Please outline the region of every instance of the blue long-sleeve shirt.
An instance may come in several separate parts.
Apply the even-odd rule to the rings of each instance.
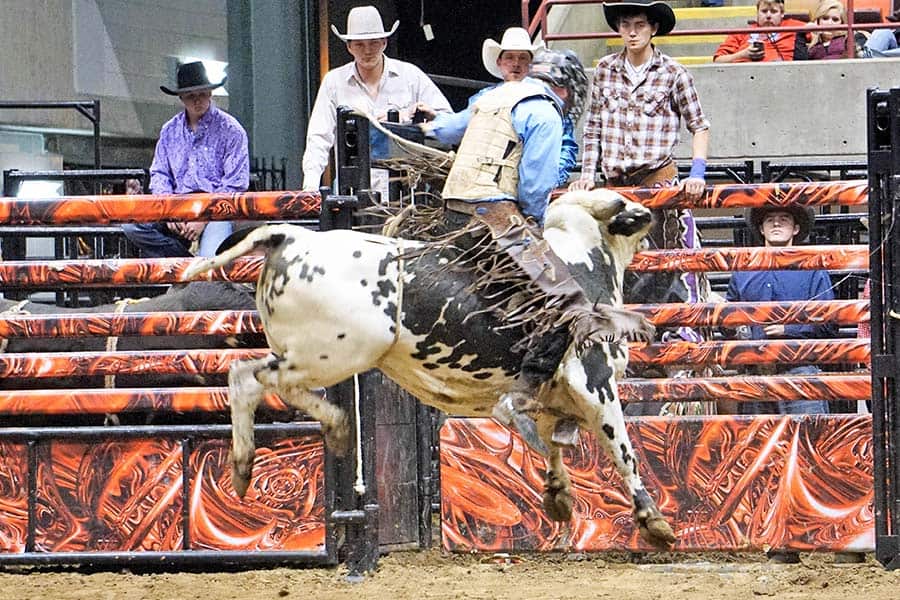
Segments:
[[[736,272],[732,275],[726,297],[727,301],[761,302],[772,301],[834,300],[832,283],[826,271],[758,271]],[[785,338],[801,338],[810,339],[835,337],[835,325],[830,324],[785,324]],[[762,326],[754,325],[751,328],[751,339],[767,339]]]
[[[569,176],[576,164],[578,152],[579,148],[574,136],[574,124],[572,120],[568,115],[563,118],[563,131],[561,149],[559,160],[559,177],[557,187],[564,187],[568,182]]]
[[[548,205],[550,192],[556,187],[559,180],[559,160],[547,160],[547,157],[560,157],[563,127],[561,115],[562,102],[550,89],[541,82],[531,79],[525,80],[543,86],[546,94],[556,102],[556,106],[544,97],[528,98],[517,104],[512,111],[513,128],[522,143],[523,151],[518,170],[519,177],[517,194],[518,198],[500,197],[485,198],[484,200],[515,200],[523,214],[534,218],[543,224],[544,214]],[[457,144],[461,141],[472,115],[468,108],[456,113],[440,113],[431,123],[431,135],[444,144]]]

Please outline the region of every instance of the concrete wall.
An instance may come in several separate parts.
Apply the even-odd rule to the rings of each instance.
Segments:
[[[887,88],[900,86],[900,59],[857,59],[853,60],[755,64],[699,65],[691,68],[701,101],[711,123],[710,155],[717,159],[800,157],[814,156],[837,159],[865,158],[866,152],[866,90],[871,87]],[[684,133],[678,156],[689,156],[689,135]]]
[[[225,0],[4,0],[0,29],[5,51],[0,54],[0,100],[71,100],[97,98],[101,99],[102,129],[105,134],[155,138],[162,123],[178,109],[177,100],[162,94],[157,87],[170,77],[175,57],[188,56],[227,62]],[[0,111],[0,124],[37,126],[88,131],[91,123],[73,111],[16,111]],[[217,99],[221,105],[227,106],[227,100]]]

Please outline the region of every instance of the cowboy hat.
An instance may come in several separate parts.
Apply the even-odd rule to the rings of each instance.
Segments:
[[[335,25],[331,25],[332,32],[343,41],[378,39],[390,37],[399,27],[399,21],[395,21],[390,31],[385,31],[381,15],[375,6],[368,5],[352,8],[347,16],[347,33],[343,34],[339,32]]]
[[[490,38],[483,41],[482,58],[484,67],[490,74],[499,79],[504,78],[497,64],[497,60],[503,51],[527,51],[533,55],[544,46],[543,42],[532,43],[529,34],[523,27],[511,27],[504,32],[500,44]]]
[[[205,66],[201,61],[196,61],[179,65],[177,71],[177,85],[175,89],[171,89],[161,85],[160,89],[166,94],[175,96],[202,90],[209,90],[217,88],[225,84],[227,77],[223,78],[221,82],[213,84],[209,82]]]
[[[757,242],[761,241],[760,229],[763,221],[770,212],[785,212],[791,215],[799,230],[792,240],[796,243],[803,242],[808,237],[815,220],[815,213],[812,208],[793,204],[783,206],[768,205],[744,209],[744,217],[753,237]]]
[[[656,36],[662,36],[671,32],[677,22],[673,9],[667,4],[659,0],[624,0],[619,2],[604,2],[603,7],[606,20],[609,25],[614,31],[618,32],[619,19],[623,9],[630,8],[645,11],[649,21],[659,24]]]

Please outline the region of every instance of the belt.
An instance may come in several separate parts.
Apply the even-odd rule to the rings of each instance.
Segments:
[[[672,164],[673,160],[669,158],[656,167],[643,167],[632,172],[618,177],[607,178],[607,184],[611,186],[620,187],[638,186],[650,175]]]

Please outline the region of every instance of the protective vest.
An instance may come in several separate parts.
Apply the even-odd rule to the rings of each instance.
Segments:
[[[518,169],[522,154],[522,143],[513,127],[512,109],[526,98],[545,97],[556,107],[556,103],[542,86],[528,82],[508,82],[482,95],[471,107],[472,116],[461,142],[442,193],[444,199],[474,200],[501,197],[516,198],[518,187]]]

